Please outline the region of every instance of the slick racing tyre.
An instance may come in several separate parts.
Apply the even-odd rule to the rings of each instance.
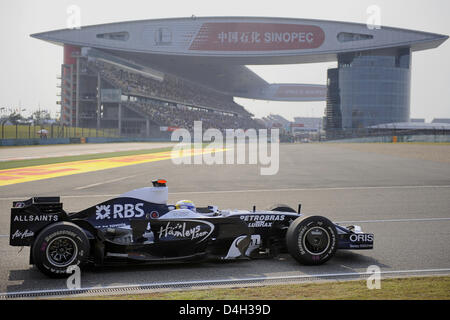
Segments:
[[[39,233],[31,249],[34,263],[38,268],[42,272],[48,276],[56,278],[61,278],[68,277],[67,268],[74,265],[80,266],[86,262],[90,250],[88,238],[81,228],[72,223],[66,222],[60,222],[47,227]]]
[[[291,212],[296,213],[297,211],[290,207],[286,205],[282,204],[275,204],[269,208],[269,211],[289,212]]]
[[[307,265],[319,265],[324,263],[333,257],[337,249],[337,232],[333,223],[325,217],[319,216],[312,216],[295,219],[290,226],[286,234],[286,240],[288,251],[292,257],[302,264]]]

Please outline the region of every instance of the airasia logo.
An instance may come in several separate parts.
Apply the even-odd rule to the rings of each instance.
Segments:
[[[353,242],[372,242],[373,240],[373,235],[371,234],[354,234],[350,235],[350,241]]]
[[[144,216],[143,203],[139,203],[135,204],[128,204],[100,205],[96,206],[96,220],[112,219],[129,218],[139,218]]]

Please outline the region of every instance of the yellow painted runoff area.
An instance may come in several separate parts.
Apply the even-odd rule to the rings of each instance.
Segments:
[[[220,152],[225,149],[193,149],[192,153],[188,152],[172,152],[170,151],[147,154],[133,155],[99,159],[68,162],[19,168],[0,170],[0,186],[8,185],[45,179],[95,171],[109,169],[126,166],[164,160],[189,156],[194,156],[207,153]]]

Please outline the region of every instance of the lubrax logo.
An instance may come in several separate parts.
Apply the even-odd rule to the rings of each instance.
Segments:
[[[371,234],[354,234],[350,235],[350,241],[353,242],[372,242],[373,240],[373,235]]]
[[[284,221],[285,215],[261,215],[256,214],[252,215],[244,215],[239,218],[242,220],[248,222],[248,227],[255,228],[268,228],[272,227],[272,223],[275,221]]]
[[[100,205],[96,206],[96,220],[110,219],[131,218],[138,218],[143,217],[145,213],[143,209],[144,203],[139,203],[135,204],[128,204]]]

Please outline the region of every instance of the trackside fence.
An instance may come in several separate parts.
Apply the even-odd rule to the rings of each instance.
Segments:
[[[119,136],[117,129],[103,129],[72,127],[56,124],[42,125],[24,124],[8,125],[2,122],[0,130],[1,130],[0,135],[1,139],[33,139],[74,138],[86,138],[90,137],[115,138]]]

